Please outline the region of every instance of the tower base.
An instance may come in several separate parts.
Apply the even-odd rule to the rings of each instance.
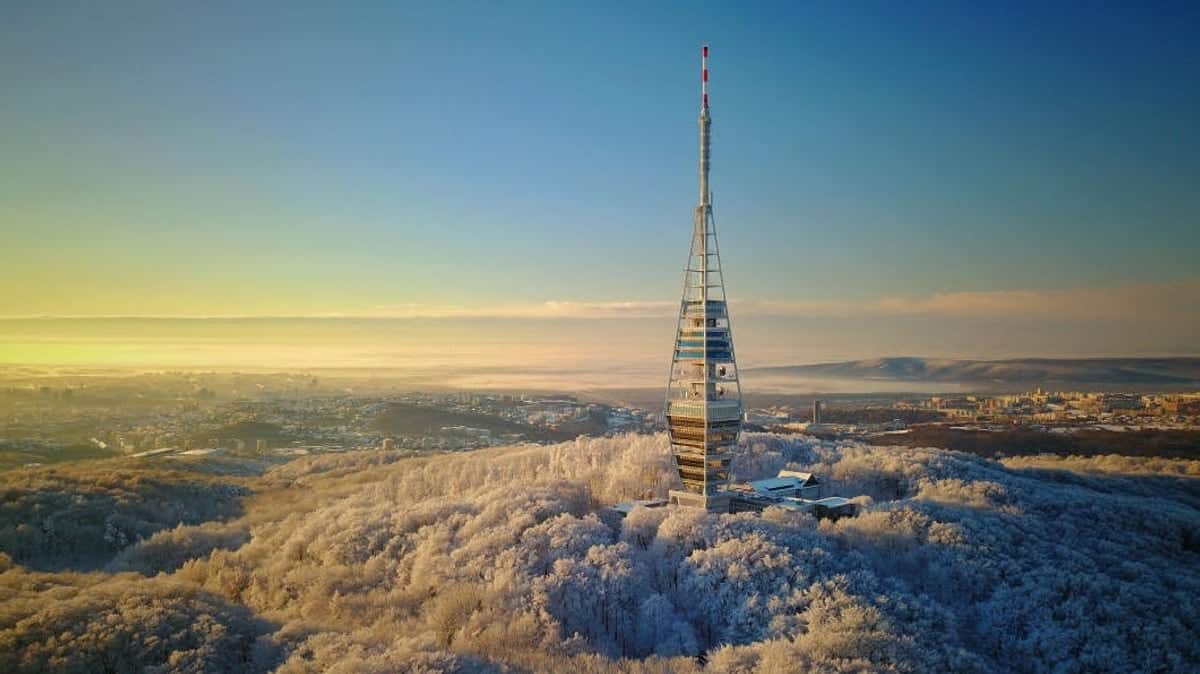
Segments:
[[[670,490],[668,494],[668,504],[684,507],[697,508],[716,513],[730,513],[731,494],[727,492],[720,492],[713,494],[700,494],[688,491]]]

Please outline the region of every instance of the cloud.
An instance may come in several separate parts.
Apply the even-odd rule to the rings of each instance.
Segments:
[[[1082,320],[1137,320],[1196,317],[1200,312],[1200,280],[1172,283],[1149,283],[1112,287],[1057,290],[1024,290],[940,293],[914,301],[903,298],[886,298],[878,304],[883,313],[923,313],[953,316]]]
[[[678,310],[678,302],[663,301],[622,300],[597,302],[589,301],[549,300],[539,303],[499,306],[472,307],[457,305],[435,305],[415,304],[383,305],[374,307],[372,315],[400,318],[571,318],[626,318],[667,317],[675,315]]]
[[[1145,283],[1120,286],[1053,290],[1010,290],[945,292],[922,296],[884,296],[865,300],[795,301],[750,301],[743,304],[732,302],[734,311],[740,315],[803,316],[840,317],[920,315],[971,318],[1066,320],[1083,321],[1174,320],[1195,321],[1200,318],[1200,279],[1169,283]]]
[[[1168,283],[1145,283],[1117,286],[1053,290],[1037,289],[944,292],[927,295],[888,295],[865,299],[827,300],[771,300],[765,299],[731,300],[731,310],[736,316],[809,317],[843,318],[918,315],[968,318],[1065,320],[1082,321],[1109,320],[1200,320],[1200,279]],[[491,307],[409,304],[374,307],[375,314],[391,317],[458,318],[638,318],[675,316],[678,310],[678,302],[633,300],[597,301],[548,300],[540,303]]]
[[[1088,288],[940,292],[926,295],[886,295],[862,299],[731,299],[731,310],[736,318],[756,316],[794,318],[816,317],[845,318],[901,316],[927,316],[1016,320],[1121,321],[1167,321],[1200,324],[1200,278],[1175,282],[1131,284]],[[10,316],[3,319],[106,318],[218,319],[237,320],[264,318],[408,318],[607,319],[668,318],[677,315],[679,303],[673,300],[627,300],[585,301],[552,299],[533,303],[501,305],[468,305],[412,303],[377,305],[365,310],[320,313],[259,315],[155,316],[116,315],[98,316]]]

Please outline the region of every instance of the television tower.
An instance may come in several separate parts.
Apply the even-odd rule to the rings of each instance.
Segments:
[[[730,481],[730,467],[742,425],[742,396],[735,358],[709,186],[711,120],[708,93],[708,48],[706,44],[702,49],[700,130],[699,202],[695,209],[693,233],[685,276],[666,400],[666,415],[674,462],[685,490],[669,492],[670,502],[717,511],[728,511],[730,498],[725,489]]]

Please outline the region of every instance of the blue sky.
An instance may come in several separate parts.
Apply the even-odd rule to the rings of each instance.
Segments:
[[[712,44],[713,187],[731,298],[749,303],[845,302],[845,313],[885,297],[917,302],[954,293],[1092,293],[1136,287],[1192,287],[1200,243],[1200,49],[1197,5],[1045,7],[1045,3],[821,3],[817,4],[405,3],[65,3],[8,7],[0,24],[0,221],[8,244],[0,250],[0,315],[291,315],[453,311],[479,314],[486,306],[537,307],[548,301],[593,303],[673,301],[677,295],[695,197],[698,46]]]

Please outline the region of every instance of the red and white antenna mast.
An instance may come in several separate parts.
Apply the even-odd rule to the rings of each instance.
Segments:
[[[711,121],[709,113],[708,86],[709,75],[708,66],[708,45],[702,45],[702,68],[701,72],[702,94],[702,102],[699,119],[700,133],[700,207],[705,208],[711,204],[708,183],[710,162],[709,158],[710,132]]]

